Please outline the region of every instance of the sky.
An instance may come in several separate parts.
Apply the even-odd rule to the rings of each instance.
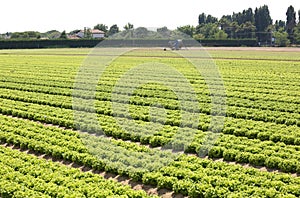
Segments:
[[[224,0],[186,0],[182,1],[176,0],[87,0],[78,1],[74,0],[53,0],[49,1],[41,0],[5,0],[0,3],[0,33],[23,31],[36,31],[45,32],[49,30],[70,31],[87,27],[93,28],[97,23],[103,23],[109,26],[116,24],[121,28],[130,21],[136,27],[161,27],[166,26],[170,29],[176,29],[176,27],[186,25],[197,25],[199,15],[203,12],[219,18],[225,15],[235,12],[239,12],[250,7],[254,9],[265,4],[269,6],[271,16],[274,21],[278,19],[286,20],[286,11],[289,6],[293,5],[296,11],[300,9],[300,0],[287,0],[283,1],[269,0]]]

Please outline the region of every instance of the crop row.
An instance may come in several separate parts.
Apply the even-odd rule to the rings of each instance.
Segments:
[[[251,87],[256,86],[254,87],[260,86],[264,89],[267,88],[274,89],[275,86],[277,90],[278,88],[282,86],[282,87],[283,88],[279,90],[285,90],[290,86],[294,88],[296,88],[292,85],[298,86],[298,84],[296,84],[295,80],[287,78],[285,79],[284,83],[283,83],[281,78],[278,78],[278,76],[272,76],[268,74],[267,75],[266,77],[257,76],[253,76],[253,74],[250,79],[248,74],[243,76],[241,71],[236,74],[238,75],[233,75],[232,71],[230,71],[230,75],[226,73],[226,69],[224,70],[226,74],[223,78],[225,82],[229,81],[230,82],[236,82],[237,85],[245,83],[246,86],[252,83]],[[60,71],[57,71],[57,65],[53,66],[48,66],[47,68],[47,72],[44,72],[45,74],[44,78],[49,76],[49,74],[53,73],[52,77],[61,76],[62,78],[68,76],[77,74],[76,73],[76,67],[75,69],[71,67],[67,67],[64,65],[60,65]],[[195,76],[195,74],[191,72],[188,71],[189,67],[182,69],[189,79],[193,79],[197,80],[197,79],[202,76]],[[113,75],[118,74],[117,70],[118,71],[122,71],[120,70],[123,69],[124,64],[123,64],[119,66],[118,65],[113,67],[114,71],[114,74],[110,74]],[[33,68],[27,66],[25,70],[25,71],[28,70],[28,73],[24,73],[27,75],[25,76],[30,76],[29,73],[35,72],[30,69]],[[15,64],[14,67],[10,68],[6,66],[9,73],[12,69],[16,69]],[[24,71],[24,65],[23,67],[19,66],[18,71],[23,69]],[[36,73],[40,75],[42,75],[38,70]],[[43,71],[43,67],[39,68],[39,69]],[[164,60],[164,61],[168,62],[170,60]],[[181,67],[180,63],[177,64]],[[126,62],[130,63],[130,61]],[[72,71],[72,73],[69,72]],[[272,82],[272,84],[269,83]],[[20,75],[22,74],[21,72]]]
[[[269,110],[283,112],[296,113],[300,113],[299,105],[294,103],[283,102],[277,101],[266,101],[267,98],[253,99],[248,99],[249,95],[245,98],[243,94],[234,92],[233,93],[229,92],[226,98],[226,105],[247,108],[251,108],[263,110]],[[70,96],[75,96],[82,97],[85,95],[78,95],[81,91],[74,91],[70,89],[66,88],[56,87],[50,87],[34,85],[24,84],[23,83],[21,87],[19,83],[7,83],[1,85],[2,88],[9,89],[24,91],[29,92],[35,92],[48,94]],[[174,93],[169,90],[160,90],[158,86],[154,87],[146,86],[134,92],[133,96],[145,98],[159,98],[167,100],[168,102],[172,101],[174,104],[174,100],[178,100],[178,97]],[[110,86],[99,86],[95,97],[99,100],[110,100],[112,89]],[[203,90],[202,93],[197,95],[197,99],[203,103],[211,103],[211,97],[209,97],[209,92]],[[121,88],[118,88],[118,94],[123,94],[127,95],[129,90],[131,90],[130,87],[125,87]],[[185,96],[188,100],[190,95],[193,96],[191,93],[184,93]]]
[[[78,169],[68,167],[30,155],[26,155],[25,153],[0,146],[0,196],[3,197],[74,197],[78,198],[83,197],[147,197],[146,192],[133,190],[128,186],[124,186],[111,180],[106,180],[101,176],[91,173],[86,173],[82,172]]]
[[[221,162],[215,162],[193,156],[180,155],[172,157],[170,162],[163,159],[173,155],[165,151],[152,149],[132,143],[99,137],[81,135],[81,141],[84,142],[89,152],[85,151],[79,152],[75,150],[81,150],[82,144],[77,143],[78,149],[72,149],[43,139],[35,138],[40,131],[48,132],[50,137],[61,142],[70,141],[70,137],[74,137],[75,132],[26,121],[1,116],[1,120],[5,120],[5,124],[11,126],[11,131],[4,132],[1,128],[1,141],[14,144],[23,148],[28,148],[34,151],[47,154],[57,158],[61,158],[91,167],[100,170],[104,170],[122,175],[127,175],[136,180],[140,180],[147,184],[157,185],[160,188],[168,188],[180,193],[186,194],[192,197],[210,197],[215,194],[222,196],[232,197],[245,196],[259,196],[267,194],[279,196],[285,196],[296,197],[300,195],[299,188],[300,182],[299,178],[284,174],[262,172],[253,168],[245,168],[239,165],[231,165]],[[18,166],[32,165],[32,161],[28,160],[29,156],[24,154],[28,162],[28,164],[14,162],[7,165],[14,166],[15,170],[24,170]],[[29,168],[27,175],[34,174],[40,176],[43,172],[48,173],[50,172],[36,170],[36,168]],[[60,184],[62,189],[66,185],[64,180],[59,177],[53,177],[54,180]],[[17,159],[24,156],[21,154],[12,155],[10,152],[9,155]],[[22,131],[22,135],[17,135],[19,132],[13,131]],[[26,135],[34,132],[37,135]],[[159,161],[167,163],[162,165]],[[13,125],[20,126],[14,128]],[[81,190],[84,186],[76,190]],[[94,153],[94,156],[88,153]],[[33,163],[34,167],[37,163]]]
[[[193,120],[180,119],[182,115],[180,110],[169,110],[174,108],[171,103],[165,103],[167,110],[166,118],[162,118],[160,114],[153,114],[150,116],[148,109],[142,106],[136,105],[132,105],[128,106],[130,115],[123,114],[122,110],[126,104],[120,97],[119,101],[112,106],[112,103],[108,101],[95,101],[96,108],[95,110],[101,118],[102,116],[126,117],[129,119],[141,120],[146,122],[151,121],[156,123],[165,124],[172,126],[186,126],[199,129],[206,132],[209,128],[212,117],[208,115],[194,113],[194,118],[195,116],[199,119]],[[47,115],[47,118],[40,120],[48,123],[52,123],[71,128],[73,127],[72,117],[65,117],[73,112],[69,112],[73,107],[69,97],[43,94],[30,92],[25,96],[24,92],[20,92],[11,90],[4,90],[0,97],[15,100],[13,101],[2,99],[4,106],[17,108],[24,105],[26,107],[19,109],[23,111],[28,111],[28,105],[30,105],[32,113],[38,114],[42,112],[45,104],[49,111],[62,112],[67,112],[53,115]],[[283,142],[287,144],[292,144],[299,145],[299,127],[295,126],[287,126],[279,124],[261,122],[250,120],[245,120],[238,118],[226,118],[225,126],[223,128],[222,132],[228,134],[233,134],[237,136],[245,136],[249,138],[258,138],[261,140],[270,140],[276,142]],[[93,109],[81,103],[82,106],[75,107],[79,110],[84,111],[93,112]],[[139,99],[145,105],[155,104],[155,102]],[[68,122],[62,125],[58,118],[64,119]],[[290,125],[297,123],[296,119],[289,120]],[[55,107],[60,107],[64,109],[53,108],[50,111],[48,105]],[[158,113],[163,109],[152,107]],[[285,121],[277,117],[276,121],[286,122]],[[12,112],[3,112],[3,114],[12,114]],[[89,101],[87,100],[82,100],[82,103]],[[137,103],[138,97],[134,103]],[[33,119],[33,117],[25,117],[28,118]],[[156,101],[156,102],[162,102],[161,100]],[[25,101],[23,102],[16,102],[18,101]],[[274,118],[273,116],[268,119]],[[59,114],[65,114],[64,116]],[[261,116],[259,113],[257,116]],[[210,130],[214,130],[212,127]]]
[[[232,88],[228,85],[226,85],[227,95],[228,98],[234,98],[232,102],[228,102],[233,105],[237,100],[244,99],[248,99],[248,102],[251,102],[250,106],[256,106],[258,101],[261,108],[270,108],[274,109],[274,103],[280,102],[294,104],[289,108],[282,108],[281,105],[277,106],[282,112],[285,109],[293,110],[294,106],[300,103],[297,98],[298,98],[298,92],[294,90],[296,95],[291,96],[285,95],[281,95],[286,92],[290,94],[291,90],[285,91],[276,89],[276,93],[272,94],[270,92],[264,93],[260,93],[259,89],[250,87],[249,89],[242,87],[238,89],[236,87],[238,86],[234,85]],[[70,85],[67,81],[57,82],[58,81],[53,82],[51,81],[46,83],[40,80],[31,80],[32,86],[27,85],[29,79],[26,79],[20,87],[20,83],[14,83],[19,81],[23,78],[16,76],[13,80],[9,81],[5,75],[5,82],[12,84],[12,88],[20,89],[23,86],[25,90],[32,89],[42,91],[57,93],[49,88],[56,87],[61,92],[66,94],[70,96],[72,95],[72,90],[70,90],[74,88],[74,83],[70,81]],[[114,86],[114,80],[110,78],[105,78],[101,80],[101,86],[96,87],[99,92],[106,92],[111,93]],[[204,98],[205,100],[210,99],[209,95],[209,91],[204,83],[194,85],[195,91],[202,101]],[[161,95],[165,98],[166,97],[176,98],[175,94],[165,94],[164,96],[165,89],[158,86],[150,88],[146,86],[142,89],[146,91],[149,90],[151,94],[151,90],[161,91],[162,94],[155,95],[158,97]],[[126,85],[122,85],[126,92],[126,88],[130,88],[134,85],[130,81]],[[273,103],[263,107],[266,103],[268,104],[271,100]],[[187,94],[193,94],[185,91],[188,90],[181,90]],[[62,90],[58,88],[70,88],[67,90]],[[48,87],[41,87],[36,85],[45,85]],[[249,106],[246,102],[243,102],[243,105]],[[83,87],[88,88],[88,84]],[[148,92],[146,96],[150,96]],[[213,86],[212,89],[216,89]],[[256,101],[254,103],[250,101]],[[213,92],[217,92],[217,90]],[[285,104],[282,105],[286,106]]]
[[[254,86],[246,82],[232,83],[232,81],[225,82],[226,89],[228,93],[235,92],[239,92],[247,94],[253,94],[253,93],[272,96],[271,99],[275,97],[282,101],[284,96],[287,97],[287,96],[297,98],[299,95],[298,91],[297,86],[292,86],[282,85],[282,89],[279,85],[272,84],[267,87],[258,87],[264,85],[266,86],[264,82],[259,82],[259,84]],[[19,84],[28,84],[43,85],[57,87],[63,87],[72,89],[74,86],[74,79],[69,78],[70,73],[65,79],[53,79],[49,77],[45,77],[40,79],[36,77],[31,74],[26,75],[14,74],[9,74],[1,77],[1,82],[16,82]],[[207,91],[207,83],[203,80],[198,81],[190,80],[194,87],[197,93],[202,93],[203,89]],[[100,80],[99,85],[108,85],[112,86],[119,78],[113,75],[109,76],[101,77],[101,82]],[[210,86],[217,88],[220,83],[217,78],[216,81],[209,81]],[[84,81],[85,78],[81,79],[77,79],[77,84],[78,82],[89,83],[86,81]],[[133,83],[131,79],[126,79],[129,85]],[[173,82],[180,83],[177,79]],[[46,80],[48,81],[41,81],[41,79]],[[158,77],[156,76],[152,78],[154,79]],[[280,98],[277,96],[281,96]],[[30,82],[27,81],[30,80]]]
[[[300,119],[298,113],[290,113],[277,111],[265,110],[255,109],[257,108],[245,108],[239,106],[251,106],[252,102],[254,107],[261,106],[261,105],[251,101],[246,100],[240,105],[240,103],[236,104],[235,100],[229,100],[229,105],[237,105],[235,106],[229,106],[227,109],[227,115],[238,118],[251,119],[265,121],[280,123],[285,123],[289,125],[297,125]],[[141,105],[145,105],[147,106],[152,105],[155,103],[165,104],[166,108],[173,109],[178,109],[178,100],[171,100],[162,98],[156,99],[152,102],[153,98],[146,98],[135,96],[131,103]],[[110,93],[97,93],[95,97],[99,100],[111,100]],[[201,102],[199,111],[205,113],[210,114],[211,110],[208,104]],[[298,108],[293,105],[285,104],[291,107],[286,109],[294,109],[297,111]],[[267,103],[265,108],[262,104],[262,109],[268,108],[273,105],[272,103],[269,104]],[[47,95],[38,94],[37,97],[41,97],[41,99],[49,96]],[[23,96],[22,92],[18,93],[16,90],[12,95],[21,95]],[[81,97],[87,97],[82,93],[78,93]],[[63,102],[66,99],[70,102],[71,98],[65,98],[65,96]],[[129,102],[127,101],[123,101],[118,98],[119,102]],[[68,95],[63,92],[63,89],[61,95]],[[26,92],[31,95],[34,95],[34,93]],[[8,91],[4,90],[3,94]],[[208,100],[203,98],[201,100]],[[293,111],[291,110],[285,110],[288,111]],[[9,95],[5,97],[9,97]],[[53,96],[55,100],[55,96]],[[186,109],[191,110],[192,109]]]
[[[299,154],[299,146],[288,146],[281,142],[262,141],[258,139],[249,139],[245,137],[239,137],[225,134],[219,136],[215,144],[215,148],[210,151],[209,156],[213,158],[218,158],[223,157],[231,161],[236,161],[246,163],[250,163],[254,165],[261,165],[282,170],[286,172],[296,172],[298,168]],[[149,144],[153,146],[160,146],[168,144],[169,142],[173,140],[172,144],[173,148],[177,148],[182,142],[179,140],[183,140],[191,134],[194,135],[194,140],[190,138],[191,144],[187,145],[186,152],[194,152],[199,153],[203,149],[202,146],[205,136],[208,136],[211,132],[196,131],[190,128],[182,128],[183,131],[178,135],[178,131],[181,128],[155,125],[141,125],[144,127],[137,127],[133,125],[128,125],[128,119],[121,117],[117,123],[114,117],[106,116],[100,116],[99,120],[101,124],[101,130],[99,125],[95,125],[95,123],[89,123],[83,120],[84,125],[79,126],[81,130],[88,131],[94,133],[103,134],[103,131],[106,135],[125,140],[139,141],[144,144]],[[60,112],[54,112],[55,108],[47,108],[47,106],[39,107],[45,110],[49,114],[38,114],[39,110],[32,114],[33,106],[25,106],[26,111],[10,110],[16,116],[33,118],[39,121],[44,122],[59,124],[63,126],[68,124],[73,125],[70,119],[72,119],[72,111],[59,113]],[[287,169],[279,162],[283,160],[288,163],[296,164]],[[274,158],[278,162],[274,165],[270,165],[268,162],[270,158]],[[91,120],[93,114],[86,114],[83,119]],[[54,117],[48,112],[52,112],[57,116],[62,117],[60,118]],[[263,137],[263,133],[256,132],[258,137]],[[232,157],[227,157],[229,151],[232,153]],[[293,141],[293,138],[289,139],[288,136],[286,141]],[[160,129],[154,132],[153,128]],[[48,139],[43,136],[39,139]],[[258,163],[255,158],[260,158]],[[122,124],[125,126],[121,128]],[[299,138],[295,140],[296,142]]]
[[[252,84],[251,87],[264,86],[268,86],[269,89],[274,89],[275,86],[277,90],[282,91],[287,90],[290,86],[294,89],[297,88],[298,84],[296,84],[295,80],[287,78],[283,83],[281,78],[279,78],[276,76],[270,80],[270,75],[266,76],[269,78],[264,78],[260,77],[259,80],[253,80],[253,74],[250,79],[248,74],[244,76],[239,72],[237,76],[233,75],[231,70],[230,76],[227,77],[226,74],[223,78],[228,87],[227,82],[234,82],[236,77],[238,79],[234,86],[238,86],[242,84],[242,88],[254,82],[256,85]],[[25,66],[21,66],[17,67],[17,71],[21,70],[25,68],[28,70],[28,73],[25,73],[27,77],[32,76],[38,76],[48,80],[48,77],[53,77],[57,80],[56,76],[60,76],[66,80],[71,76],[76,74],[76,67],[68,67],[60,64],[60,69],[61,70],[57,71],[57,65],[49,66],[48,64],[47,67],[35,66],[40,69],[36,71],[32,71],[32,67]],[[128,60],[124,63],[117,65],[111,66],[112,69],[105,73],[113,76],[108,76],[108,78],[118,75],[124,70],[125,64],[129,69],[128,65],[132,64],[132,59],[126,59]],[[195,80],[198,84],[197,80],[203,77],[199,76],[195,76],[193,72],[195,70],[189,71],[190,67],[189,65],[182,67],[182,63],[173,64],[174,62],[171,64],[175,66],[186,75],[188,79]],[[13,68],[7,68],[9,75],[5,75],[6,77],[12,75],[11,70],[16,70],[15,64]],[[165,60],[165,62],[172,61],[169,59]],[[122,61],[125,59],[119,60],[121,61],[116,61],[117,63]],[[262,87],[264,90],[268,87]],[[18,73],[18,75],[22,75],[22,73]],[[38,73],[38,75],[34,75],[34,73]],[[153,74],[152,70],[149,72]],[[42,71],[46,68],[45,72]],[[288,84],[292,82],[294,84]],[[4,70],[7,66],[2,69]],[[272,83],[270,86],[270,81]],[[53,75],[49,74],[53,73]],[[186,62],[183,63],[187,64]],[[145,73],[145,71],[142,72]],[[70,83],[73,84],[73,82]],[[20,76],[15,76],[18,77]],[[203,84],[203,79],[202,82]]]

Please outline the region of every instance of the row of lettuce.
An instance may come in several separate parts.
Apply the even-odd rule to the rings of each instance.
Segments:
[[[181,143],[176,141],[173,137],[179,130],[183,130],[182,137],[176,136],[179,141],[187,134],[194,134],[194,141],[184,150],[187,152],[197,153],[201,150],[201,146],[206,136],[214,133],[207,131],[199,130],[194,128],[165,125],[158,123],[151,123],[144,121],[139,121],[139,125],[129,125],[125,123],[136,122],[127,118],[101,114],[96,114],[88,112],[83,112],[83,116],[77,120],[79,122],[74,122],[74,112],[70,109],[66,109],[37,104],[4,99],[0,99],[1,103],[0,112],[3,114],[38,121],[45,123],[58,125],[64,127],[78,129],[92,133],[103,134],[119,139],[136,141],[153,146],[162,146],[172,141],[175,145]],[[281,135],[280,133],[264,132],[265,128],[259,128],[254,124],[250,125],[242,120],[228,119],[223,131],[215,143],[215,147],[209,156],[213,158],[225,158],[231,161],[235,161],[249,163],[256,165],[265,166],[282,170],[286,172],[297,172],[298,163],[287,169],[280,161],[283,160],[285,164],[295,164],[295,161],[299,160],[299,146],[298,139],[291,135],[287,136]],[[284,125],[282,130],[292,130],[298,128]],[[269,163],[270,159],[277,161],[277,163]],[[268,140],[268,135],[271,135],[273,141]],[[157,127],[157,131],[150,130]],[[228,157],[230,151],[232,157]],[[119,124],[127,126],[124,128]],[[217,148],[218,152],[214,152]],[[274,125],[269,125],[270,128]],[[243,126],[243,128],[238,127]]]
[[[139,191],[131,189],[130,186],[126,186],[114,181],[105,179],[102,176],[88,172],[83,172],[78,169],[69,167],[30,155],[14,150],[0,146],[0,172],[1,176],[0,181],[0,196],[4,198],[11,197],[21,198],[26,197],[34,197],[38,198],[43,197],[72,197],[76,198],[93,197],[100,197],[104,198],[109,197],[135,197],[137,198],[148,197],[146,192],[139,190]]]
[[[0,116],[1,122],[0,137],[1,143],[9,143],[24,149],[29,149],[38,153],[49,155],[57,159],[63,159],[98,170],[102,170],[128,176],[135,180],[141,181],[145,184],[155,185],[161,188],[167,188],[192,197],[239,197],[260,196],[267,195],[271,197],[275,196],[299,197],[300,193],[299,189],[300,181],[299,177],[294,177],[288,174],[263,172],[254,168],[246,168],[239,165],[230,165],[224,162],[217,162],[183,154],[175,154],[168,151],[163,151],[132,143],[99,136],[91,136],[87,134],[80,134],[74,131],[66,130],[29,121]],[[1,157],[1,167],[9,166],[12,168],[0,168],[5,176],[0,178],[6,185],[10,182],[29,188],[39,189],[43,193],[54,196],[48,193],[65,193],[72,187],[78,187],[77,192],[96,193],[92,188],[99,189],[98,181],[107,182],[95,175],[77,172],[73,170],[68,173],[69,179],[61,178],[61,173],[55,172],[62,169],[68,172],[68,168],[56,165],[52,173],[42,168],[52,166],[50,162],[43,166],[44,161],[37,159],[26,154],[22,154],[18,151],[12,151],[1,147],[1,153],[8,153]],[[144,195],[140,192],[133,192],[122,186],[120,192],[117,184],[111,182],[110,185],[104,185],[108,190],[102,190],[98,193],[128,194],[129,197],[138,197]],[[282,159],[278,158],[276,162],[287,166],[294,165]],[[76,178],[77,173],[79,178],[88,177],[86,185],[80,185],[87,180],[80,180],[78,185]],[[2,189],[1,193],[13,193],[7,191],[18,188],[16,187]],[[58,188],[47,188],[42,185],[53,185],[62,186]],[[41,182],[41,178],[52,180],[52,182]],[[300,173],[300,166],[296,165]],[[18,161],[21,157],[24,161]],[[84,194],[89,197],[93,195]],[[36,181],[40,182],[37,186]],[[85,189],[87,185],[89,189]]]
[[[164,99],[149,97],[134,96],[129,105],[126,102],[126,98],[119,94],[117,98],[112,104],[109,93],[96,92],[99,97],[95,102],[95,109],[89,105],[92,100],[81,97],[75,97],[82,103],[78,106],[74,107],[74,98],[61,94],[43,93],[26,90],[16,90],[18,86],[10,87],[8,83],[6,88],[1,88],[0,98],[13,100],[21,102],[37,104],[54,107],[63,109],[59,111],[68,111],[74,108],[80,111],[96,112],[100,115],[126,117],[130,119],[140,120],[148,122],[151,121],[172,126],[183,126],[195,128],[205,131],[207,131],[212,118],[210,108],[210,103],[200,103],[199,112],[191,112],[198,117],[196,120],[186,120],[182,119],[182,112],[190,114],[192,109],[180,110],[178,106],[179,101],[173,100],[178,105],[172,105],[172,101],[168,99]],[[250,138],[257,138],[263,141],[268,140],[275,142],[282,142],[293,145],[299,145],[300,141],[298,124],[300,119],[296,116],[300,115],[296,113],[297,109],[296,107],[294,113],[277,111],[263,110],[252,108],[245,108],[233,106],[228,106],[220,105],[225,108],[228,117],[222,132],[240,136],[244,136]],[[157,113],[166,108],[167,112],[166,118],[162,118],[161,115],[149,114],[149,107],[154,108]],[[119,113],[123,108],[129,108],[130,114],[126,115]],[[162,104],[163,107],[159,106],[155,106],[155,104]],[[252,125],[254,130],[249,130]],[[68,125],[72,126],[72,122]],[[291,104],[291,109],[294,109]],[[46,87],[44,89],[51,89]],[[119,111],[113,111],[119,109]],[[52,124],[58,124],[56,122]],[[214,130],[212,127],[210,130]]]
[[[275,122],[275,123],[291,125],[300,125],[300,123],[297,121],[299,112],[298,102],[293,99],[299,96],[297,95],[288,97],[286,101],[280,101],[276,100],[276,96],[270,94],[266,97],[262,98],[262,96],[252,98],[252,94],[246,93],[242,93],[239,91],[232,91],[226,95],[226,103],[228,116],[246,119],[251,119],[259,121]],[[122,96],[127,95],[132,89],[134,85],[122,85],[125,87],[117,89],[123,91],[115,94],[121,98],[117,102],[124,103],[129,102],[133,104],[144,106],[151,106],[159,102],[164,108],[171,110],[176,110],[181,109],[180,102],[174,93],[169,90],[159,90],[156,85],[155,88],[149,86],[139,90],[132,94],[132,97],[130,101],[126,101],[122,100]],[[25,91],[43,97],[44,94],[49,94],[59,99],[62,97],[69,103],[71,103],[73,97],[79,97],[88,99],[88,91],[74,91],[66,87],[56,87],[52,89],[48,86],[34,85],[5,81],[5,85],[1,85],[2,89],[15,90],[16,94],[18,94],[17,90],[21,92]],[[208,91],[204,91],[204,87],[201,95],[197,93],[197,98],[200,102],[197,112],[209,114],[216,113],[211,111],[211,99]],[[113,85],[101,85],[97,91],[95,96],[91,96],[91,98],[101,102],[111,100],[113,89]],[[184,93],[186,97],[193,96],[193,93]],[[193,111],[188,107],[183,110],[189,111]],[[216,104],[222,104],[222,99],[219,103],[215,101]],[[90,85],[82,85],[87,87]],[[281,95],[281,100],[284,100]]]

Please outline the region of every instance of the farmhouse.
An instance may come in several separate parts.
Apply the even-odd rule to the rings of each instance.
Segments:
[[[92,31],[91,29],[92,37],[93,38],[104,38],[105,33],[102,31],[97,29],[93,29]]]
[[[91,34],[91,37],[94,38],[104,38],[105,34],[103,31],[96,29],[92,29],[94,30],[89,30]],[[77,36],[80,38],[84,38],[85,35],[84,30],[80,30],[76,35]]]

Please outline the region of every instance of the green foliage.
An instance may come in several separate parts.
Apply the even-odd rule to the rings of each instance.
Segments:
[[[27,31],[25,32],[15,32],[11,34],[11,39],[35,39],[40,38],[40,34],[39,32],[31,31]]]
[[[261,154],[253,154],[255,155],[251,155],[249,158],[249,162],[254,165],[259,166],[263,166],[265,163],[265,155]]]
[[[109,28],[109,29],[107,33],[108,36],[111,36],[119,32],[120,32],[119,27],[115,24],[113,25]]]
[[[208,154],[210,158],[221,158],[223,155],[223,149],[220,147],[215,147],[217,146],[213,147],[210,149]]]
[[[104,24],[98,24],[94,26],[94,29],[97,29],[102,31],[106,33],[108,32],[108,26],[107,26]]]
[[[204,13],[203,13],[199,15],[198,20],[198,24],[200,25],[205,24],[214,23],[218,22],[218,19],[217,18],[212,16],[213,15],[207,15]]]
[[[299,161],[297,160],[280,160],[282,161],[278,164],[279,168],[285,172],[289,172],[292,173],[296,172],[299,165]]]
[[[250,153],[243,152],[239,152],[236,156],[235,159],[237,162],[242,163],[248,163],[249,161],[250,155],[251,157]]]
[[[278,31],[281,29],[285,30],[286,28],[286,22],[281,20],[276,20],[274,26],[275,24],[275,30]]]
[[[216,39],[223,40],[227,39],[228,35],[222,30],[219,30],[221,31],[216,32],[213,37],[214,38]]]
[[[216,34],[220,31],[218,25],[213,23],[207,23],[209,24],[200,25],[196,27],[196,30],[195,30],[197,34],[201,34],[205,36],[205,38],[214,38],[215,34]]]
[[[264,33],[271,24],[272,26],[272,18],[271,18],[269,9],[267,5],[265,5],[255,9],[255,16],[254,14],[256,30],[257,30],[258,41],[260,41],[260,42],[268,40],[268,34],[266,34]]]
[[[91,37],[92,39],[92,33],[90,28],[86,28],[85,26],[84,31],[84,38],[90,39]]]
[[[21,55],[16,51],[4,51],[1,68],[0,86],[0,141],[54,157],[90,167],[99,170],[105,170],[163,188],[173,189],[191,197],[262,197],[266,196],[295,197],[299,196],[299,179],[288,174],[265,172],[256,169],[200,158],[196,156],[181,154],[171,162],[160,166],[160,160],[164,152],[156,148],[148,148],[149,144],[161,146],[170,141],[181,125],[195,133],[195,138],[188,150],[194,154],[200,150],[207,134],[212,134],[216,126],[210,127],[211,120],[215,117],[210,115],[210,107],[209,92],[203,79],[196,76],[192,66],[180,59],[169,58],[174,52],[134,50],[114,62],[99,82],[95,96],[83,94],[74,96],[89,99],[94,98],[96,111],[101,128],[91,121],[89,115],[83,124],[77,126],[74,122],[74,108],[91,115],[92,109],[81,104],[74,107],[72,102],[75,70],[74,64],[80,65],[83,57],[67,55],[74,54],[74,50],[48,50],[22,51]],[[221,133],[212,149],[207,148],[210,157],[255,165],[262,165],[289,173],[299,172],[299,128],[298,123],[300,102],[296,89],[298,82],[298,63],[284,60],[299,60],[296,52],[294,57],[290,54],[271,52],[251,52],[225,52],[214,51],[213,56],[223,58],[230,57],[230,61],[218,59],[219,66],[226,83],[226,93],[227,115]],[[19,196],[42,197],[41,191],[31,192],[33,188],[37,189],[45,184],[51,187],[42,189],[48,196],[57,197],[62,196],[71,191],[70,196],[81,197],[81,189],[87,196],[104,197],[122,195],[130,197],[144,197],[141,193],[117,187],[114,183],[99,183],[102,178],[95,178],[92,173],[84,174],[66,170],[68,179],[60,172],[51,171],[39,172],[37,166],[43,167],[40,161],[36,162],[26,159],[19,161],[21,155],[8,153],[8,160],[1,149],[0,165],[10,161],[5,166],[13,166],[12,169],[1,168],[0,189],[1,197],[12,196],[12,192]],[[153,132],[151,130],[143,131],[145,127],[141,127],[142,134],[128,132],[121,129],[116,122],[116,116],[123,122],[129,122],[129,117],[122,112],[113,114],[111,108],[111,91],[125,67],[143,63],[148,55],[169,64],[185,74],[192,84],[199,100],[199,109],[192,109],[187,106],[183,111],[193,111],[201,122],[195,124],[190,120],[181,122],[181,111],[178,107],[178,99],[175,94],[164,86],[157,84],[145,85],[132,94],[130,102],[130,111],[137,124],[145,126],[152,121],[161,130]],[[125,103],[121,96],[131,90],[133,83],[130,78],[122,84],[125,92],[119,93],[115,108],[123,107]],[[150,74],[171,81],[176,81],[179,90],[187,92],[182,83],[172,76],[163,76],[155,71],[148,70]],[[167,113],[166,120],[155,114],[149,119],[149,107],[159,108],[158,103]],[[99,135],[105,134],[119,139],[108,138],[104,136],[87,137],[74,130],[78,128]],[[256,60],[232,60],[236,57],[248,57]],[[220,82],[212,81],[212,88],[220,88]],[[36,185],[36,179],[42,175],[46,176]],[[66,129],[44,125],[46,123],[57,125]],[[182,141],[176,141],[175,146],[182,147]],[[75,54],[89,51],[77,50]],[[25,52],[37,55],[25,56]],[[159,157],[152,159],[148,154]],[[287,82],[282,85],[282,78]],[[143,147],[138,143],[148,144]],[[8,55],[4,53],[18,53]],[[47,57],[46,52],[52,55]],[[84,184],[87,180],[89,185]],[[35,187],[26,188],[31,185]]]
[[[60,36],[61,39],[67,39],[67,36],[66,31],[63,31]]]
[[[134,25],[130,23],[127,23],[124,27],[125,30],[129,30],[134,28]]]
[[[281,163],[281,158],[277,157],[268,157],[265,162],[266,166],[269,168],[277,169],[279,166],[280,161]]]
[[[177,30],[185,34],[191,36],[189,37],[193,37],[194,31],[195,31],[195,27],[194,27],[190,25],[186,25],[186,26],[177,27]]]
[[[286,13],[287,19],[286,24],[286,28],[288,35],[288,37],[291,43],[295,42],[294,41],[294,29],[296,25],[296,13],[293,6],[289,6]]]
[[[243,12],[233,13],[232,17],[232,21],[234,21],[238,23],[240,25],[248,22],[250,23],[254,23],[254,14],[252,8],[249,8],[246,10],[241,11]]]
[[[0,196],[3,197],[80,197],[92,197],[94,196],[99,197],[116,196],[143,197],[147,197],[147,194],[143,191],[134,191],[129,187],[113,181],[104,179],[103,177],[96,174],[82,172],[78,169],[67,167],[63,165],[35,157],[31,155],[7,148],[1,147],[1,152],[0,171],[1,175],[0,182]]]
[[[229,150],[225,150],[223,153],[223,157],[225,161],[235,161],[235,158],[238,153],[238,151],[231,149],[227,149]]]
[[[300,23],[298,23],[298,24],[294,29],[294,40],[296,44],[300,44]]]

